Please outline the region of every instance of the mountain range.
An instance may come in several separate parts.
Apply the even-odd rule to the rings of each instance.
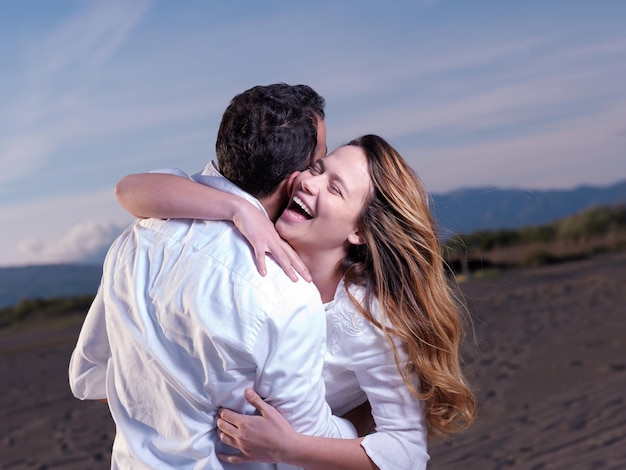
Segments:
[[[443,239],[457,233],[470,233],[480,230],[507,228],[513,229],[533,225],[542,225],[574,214],[591,207],[619,204],[626,204],[626,180],[619,183],[603,187],[583,186],[568,190],[537,190],[486,188],[463,189],[441,194],[432,194],[432,208],[440,227]],[[13,305],[23,299],[60,297],[93,294],[97,291],[102,270],[100,265],[65,265],[52,265],[0,268],[0,308]]]
[[[433,210],[440,226],[443,237],[454,234],[466,234],[481,230],[512,229],[550,223],[558,219],[570,216],[588,208],[626,203],[626,180],[606,187],[583,186],[567,190],[539,190],[484,188],[462,189],[443,194],[432,194]]]

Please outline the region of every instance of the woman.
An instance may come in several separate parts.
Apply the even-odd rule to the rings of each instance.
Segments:
[[[426,433],[446,434],[464,429],[473,421],[476,406],[474,398],[461,373],[458,356],[461,328],[459,309],[444,270],[439,241],[425,190],[401,156],[382,138],[368,134],[338,149],[295,178],[290,203],[276,223],[276,230],[295,250],[302,259],[327,306],[328,351],[325,372],[327,399],[335,414],[342,414],[369,399],[377,432],[355,440],[330,439],[299,435],[268,405],[248,390],[246,396],[261,412],[261,416],[243,416],[224,409],[218,422],[223,442],[240,448],[241,454],[223,458],[232,463],[248,461],[280,461],[309,468],[425,468],[428,457],[426,450]],[[202,188],[184,189],[159,185],[160,210],[137,206],[137,193],[144,197],[151,184],[140,184],[129,192],[122,180],[118,189],[119,201],[133,213],[141,216],[215,218],[216,210],[199,205],[190,213],[186,194],[196,194]],[[239,216],[224,214],[239,226],[255,226],[252,222],[241,223]]]

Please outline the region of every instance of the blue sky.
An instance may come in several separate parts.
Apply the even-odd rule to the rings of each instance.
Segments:
[[[401,151],[432,193],[464,187],[494,186],[538,189],[610,184],[626,178],[626,1],[445,1],[275,1],[60,0],[0,2],[0,189],[0,266],[93,260],[131,218],[116,205],[112,187],[125,174],[175,166],[192,174],[212,158],[219,118],[232,96],[254,85],[280,82],[309,84],[326,98],[329,149],[363,133],[379,133]]]

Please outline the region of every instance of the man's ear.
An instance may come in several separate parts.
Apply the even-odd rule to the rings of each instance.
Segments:
[[[353,245],[360,245],[365,243],[365,241],[361,236],[358,230],[354,231],[348,235],[348,242]]]

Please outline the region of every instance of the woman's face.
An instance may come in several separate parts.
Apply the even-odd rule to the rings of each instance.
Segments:
[[[297,176],[294,182],[290,202],[276,223],[277,230],[295,249],[299,248],[325,250],[347,249],[347,243],[354,244],[361,243],[355,224],[372,189],[366,157],[362,149],[355,146],[345,146],[337,149],[327,156],[319,160],[308,170]]]

